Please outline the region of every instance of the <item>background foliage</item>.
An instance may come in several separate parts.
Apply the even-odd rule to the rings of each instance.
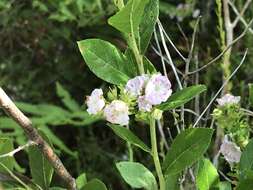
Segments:
[[[114,136],[112,131],[98,118],[88,116],[83,105],[85,94],[89,94],[94,87],[102,87],[106,84],[94,76],[85,64],[79,52],[76,41],[88,38],[97,37],[110,41],[123,49],[126,43],[120,39],[120,34],[107,24],[107,18],[113,14],[116,10],[111,0],[57,0],[53,1],[33,0],[0,0],[0,83],[18,104],[21,109],[30,116],[36,127],[46,134],[65,164],[71,171],[74,177],[83,172],[88,173],[88,178],[96,177],[105,181],[106,185],[114,189],[128,189],[116,171],[114,163],[119,160],[126,159],[127,155],[124,142]],[[220,52],[219,34],[217,28],[216,5],[214,0],[201,1],[189,0],[182,1],[160,0],[160,19],[165,29],[181,52],[187,56],[189,45],[184,35],[190,39],[195,21],[194,14],[198,10],[202,16],[196,42],[200,64],[205,63]],[[233,80],[233,90],[234,94],[242,96],[242,104],[249,108],[248,91],[248,85],[253,79],[253,47],[251,43],[253,39],[253,35],[248,34],[234,46],[232,57],[233,69],[239,64],[243,49],[249,48],[248,56],[245,63]],[[222,82],[222,73],[220,64],[216,64],[200,73],[200,82],[208,85],[208,92],[202,102],[207,102],[211,98],[210,94],[218,89]],[[26,140],[22,131],[8,118],[1,116],[0,121],[0,135],[14,137],[14,145],[23,144]],[[27,157],[22,153],[18,153],[17,162],[13,167],[25,174],[29,174]],[[149,47],[147,55],[158,68],[162,69],[159,56]],[[144,141],[148,143],[147,129],[140,126],[133,129]],[[150,158],[144,157],[142,152],[136,149],[136,159],[145,163],[150,163]],[[184,64],[172,50],[172,57],[179,69],[184,69]],[[252,18],[253,14],[253,6],[251,5],[245,19]],[[243,31],[244,25],[238,25],[235,35],[239,35]],[[193,117],[189,114],[186,121],[189,125]],[[204,167],[210,167],[208,160],[203,160]],[[172,72],[168,69],[170,79],[175,82]],[[237,0],[237,6],[242,6],[244,0]],[[59,183],[54,175],[53,182]],[[172,129],[172,135],[176,134],[176,130]],[[195,78],[191,78],[192,84]],[[169,126],[174,124],[165,123]],[[183,35],[180,27],[184,31]]]

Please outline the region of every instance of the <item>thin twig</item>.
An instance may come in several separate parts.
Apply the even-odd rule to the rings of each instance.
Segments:
[[[229,0],[228,3],[229,1],[229,5],[230,5],[237,16],[238,19],[239,17],[239,20],[243,23],[246,28],[248,24],[247,23],[245,20],[238,11],[235,5]],[[252,35],[253,33],[253,29],[251,28],[249,28],[249,31]],[[237,25],[233,26],[235,25],[232,26],[234,27]]]
[[[188,73],[189,75],[194,74],[197,72],[199,72],[204,69],[206,68],[218,60],[227,52],[230,47],[231,47],[237,42],[244,37],[252,23],[253,23],[253,19],[252,19],[247,26],[243,32],[234,40],[233,41],[231,44],[227,45],[225,49],[217,56],[209,62],[203,66],[198,69],[194,71],[192,71]]]
[[[244,5],[244,6],[241,11],[239,15],[237,15],[237,16],[233,22],[232,24],[234,28],[236,26],[240,19],[241,16],[242,18],[245,12],[249,6],[252,0],[247,0],[245,4]]]
[[[8,153],[1,155],[0,154],[0,158],[8,157],[12,157],[17,153],[23,150],[28,147],[33,146],[31,145],[36,145],[36,143],[32,141],[27,141],[29,142],[24,145],[20,146],[16,149],[15,149],[12,151]]]
[[[1,87],[0,88],[0,107],[13,119],[17,122],[24,131],[29,139],[29,140],[34,142],[48,161],[51,163],[55,171],[64,182],[68,185],[68,189],[71,190],[76,190],[76,185],[75,180],[69,173],[64,166],[61,161],[50,146],[48,144],[39,134],[37,130],[37,129],[32,126],[32,122],[19,110],[13,102],[7,95]]]
[[[246,50],[242,59],[240,63],[230,76],[228,77],[226,81],[225,80],[221,87],[214,96],[211,100],[207,106],[203,111],[199,117],[198,118],[196,122],[194,123],[193,128],[195,128],[196,127],[198,123],[204,115],[205,113],[209,108],[215,100],[219,94],[223,89],[224,87],[236,73],[244,62],[247,54],[248,50]]]

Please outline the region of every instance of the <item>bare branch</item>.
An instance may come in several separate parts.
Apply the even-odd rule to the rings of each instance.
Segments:
[[[239,14],[238,16],[237,14],[237,16],[233,22],[232,24],[234,28],[238,23],[238,21],[239,21],[242,16],[243,18],[243,16],[245,12],[249,6],[252,0],[247,0],[245,4],[244,5],[244,6]]]
[[[246,50],[242,59],[240,63],[230,76],[226,79],[220,88],[211,100],[207,106],[202,112],[200,116],[198,118],[196,122],[194,123],[193,128],[195,128],[201,119],[204,115],[205,113],[209,108],[215,100],[219,94],[223,89],[225,86],[236,73],[244,62],[247,54],[248,50]]]
[[[194,71],[192,71],[188,73],[189,75],[194,74],[197,72],[199,72],[204,69],[206,68],[217,61],[218,60],[227,52],[229,48],[239,41],[239,40],[243,38],[247,32],[249,28],[252,24],[253,23],[253,19],[252,19],[247,26],[243,32],[234,40],[233,41],[231,44],[227,45],[227,47],[217,56],[212,60],[203,66],[198,69],[197,69]]]
[[[246,28],[248,26],[247,22],[245,20],[238,11],[235,5],[233,4],[235,3],[233,3],[229,0],[229,3],[235,13],[239,19],[244,25]],[[251,28],[249,28],[249,33],[250,31],[252,35],[253,33],[253,29]],[[234,25],[233,27],[235,27]]]
[[[17,122],[24,131],[29,139],[29,140],[34,142],[38,147],[42,153],[52,165],[55,171],[64,182],[68,185],[68,189],[72,190],[76,190],[76,185],[75,180],[69,173],[64,166],[61,161],[48,144],[39,134],[37,130],[37,129],[32,126],[32,122],[21,112],[7,95],[1,87],[0,88],[0,107],[13,119]]]

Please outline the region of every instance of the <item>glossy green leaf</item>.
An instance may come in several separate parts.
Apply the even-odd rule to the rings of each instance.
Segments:
[[[77,179],[76,180],[76,184],[78,189],[82,189],[87,183],[87,181],[86,174],[84,173],[80,175],[79,175]]]
[[[239,170],[241,175],[240,174],[240,178],[245,178],[247,173],[249,172],[247,171],[253,170],[253,139],[251,139],[249,143],[247,145],[242,153],[240,160],[239,166]]]
[[[107,190],[107,189],[104,183],[101,181],[97,179],[94,179],[90,181],[80,190]]]
[[[212,133],[213,135],[213,131],[212,129],[204,128],[189,128],[191,129],[187,129],[179,134],[175,139],[172,144],[170,149],[167,154],[164,161],[163,166],[166,175],[170,175],[178,173],[184,170],[185,168],[190,166],[195,162],[201,158],[206,151],[211,141]]]
[[[135,188],[143,188],[147,190],[157,190],[157,186],[155,178],[151,172],[145,167],[141,164],[136,162],[128,162],[124,161],[126,162],[120,162],[116,164],[118,170],[125,181],[127,183],[132,187]]]
[[[38,148],[37,146],[32,146],[28,148],[28,152],[29,164],[33,181],[41,187],[43,188],[41,189],[49,189],[53,174],[53,168],[49,162],[44,156]],[[40,132],[44,139],[46,139],[47,142],[49,142],[48,138],[43,134],[45,133]]]
[[[123,9],[122,9],[113,16],[109,18],[108,22],[109,24],[117,29],[124,34],[127,35],[131,34],[132,32],[133,31],[135,35],[137,34],[138,36],[138,29],[141,22],[143,13],[144,13],[144,9],[149,0],[129,0]]]
[[[154,31],[155,25],[158,18],[159,12],[159,0],[149,0],[149,2],[146,6],[142,18],[140,25],[140,45],[141,53],[144,55],[150,42],[150,40]]]
[[[114,132],[114,133],[124,140],[131,143],[132,144],[140,148],[145,151],[150,153],[151,150],[150,149],[146,144],[142,141],[133,133],[128,129],[125,127],[120,126],[118,125],[114,125],[110,124],[109,126]]]
[[[199,166],[198,173],[196,179],[196,183],[199,190],[207,190],[211,189],[211,188],[216,186],[219,181],[219,177],[218,173],[216,169],[211,162],[207,159],[203,159],[199,162]]]
[[[231,184],[228,182],[219,182],[218,186],[219,190],[232,190]]]
[[[0,155],[3,155],[10,152],[14,149],[13,147],[13,143],[11,139],[4,138],[0,138]],[[0,158],[0,162],[5,166],[11,171],[13,170],[14,165],[15,161],[13,157],[2,157],[4,158]],[[6,173],[5,167],[4,169],[1,165],[0,167],[0,172],[4,172]]]
[[[184,89],[179,91],[172,94],[166,102],[161,104],[162,105],[157,106],[157,108],[163,110],[163,111],[170,110],[174,109],[181,106],[185,104],[191,100],[196,96],[205,91],[206,91],[206,86],[204,85],[198,85],[194,86],[188,87]]]
[[[68,91],[65,89],[64,88],[61,84],[57,82],[56,85],[56,92],[59,98],[61,98],[62,101],[67,108],[71,111],[79,111],[80,109],[80,108],[77,102],[73,99],[72,98]]]
[[[79,41],[78,43],[79,49],[86,63],[91,71],[98,77],[110,83],[117,85],[124,84],[128,81],[130,73],[127,73],[128,69],[125,69],[128,67],[127,62],[124,56],[115,46],[108,42],[98,39],[86,39],[88,40]]]

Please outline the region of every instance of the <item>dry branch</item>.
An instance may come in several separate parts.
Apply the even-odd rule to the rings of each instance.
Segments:
[[[32,126],[32,122],[19,110],[13,102],[7,95],[1,87],[0,88],[0,105],[7,115],[8,115],[17,122],[24,131],[26,134],[29,140],[34,142],[38,147],[47,160],[50,162],[53,167],[55,171],[66,184],[67,185],[69,190],[76,190],[76,185],[75,180],[69,173],[64,166],[61,161],[50,146],[48,144],[39,134],[37,130],[37,129]]]

